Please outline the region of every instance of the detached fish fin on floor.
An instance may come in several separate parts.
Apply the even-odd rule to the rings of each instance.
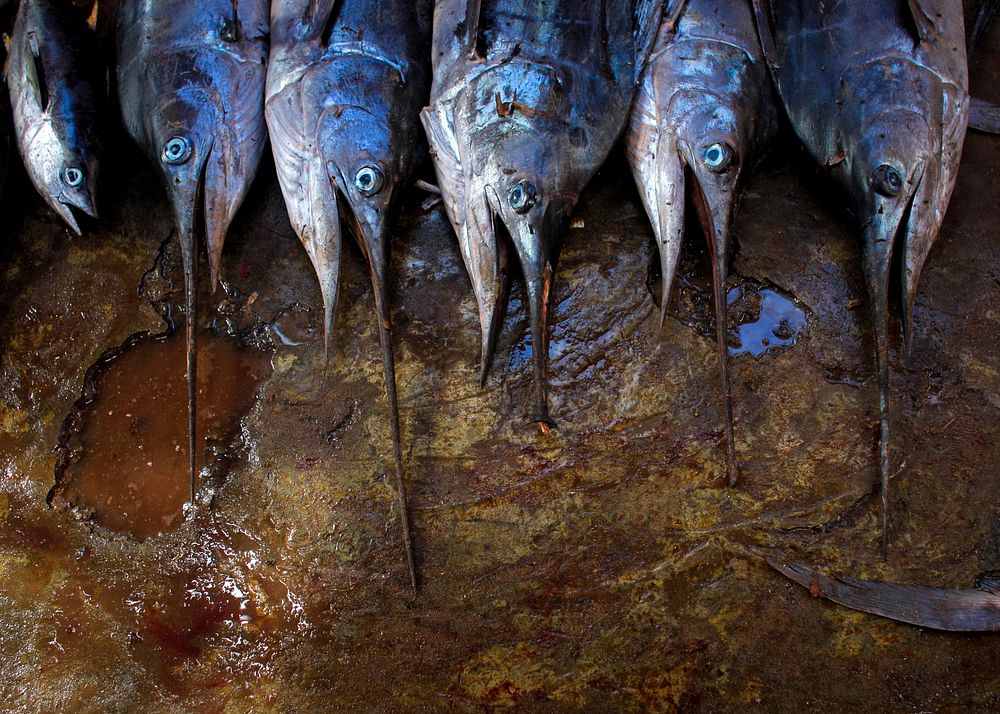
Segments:
[[[808,589],[813,597],[826,599],[846,607],[917,626],[954,632],[985,632],[1000,631],[1000,578],[994,573],[981,575],[973,589],[944,589],[915,585],[902,585],[879,581],[858,579],[842,575],[825,576],[798,563],[787,563],[767,557],[768,564],[784,576]]]
[[[1000,135],[1000,105],[996,104],[974,97],[970,99],[969,118],[969,128],[978,132],[994,134]]]

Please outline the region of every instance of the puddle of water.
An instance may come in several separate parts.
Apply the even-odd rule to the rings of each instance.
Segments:
[[[56,483],[49,500],[55,507],[72,507],[110,529],[130,533],[141,539],[172,529],[180,523],[189,493],[187,445],[187,387],[185,375],[185,340],[180,330],[166,337],[145,336],[131,341],[110,358],[104,357],[87,376],[86,393],[64,424]],[[272,373],[269,354],[209,332],[199,336],[198,389],[198,436],[203,445],[198,458],[199,471],[204,478],[204,467],[220,467],[225,449],[237,434],[240,419],[252,406],[258,387]]]
[[[746,284],[730,289],[727,300],[738,343],[729,347],[730,356],[749,354],[757,358],[775,349],[793,346],[807,327],[808,320],[804,309],[777,291],[769,288],[756,289]]]

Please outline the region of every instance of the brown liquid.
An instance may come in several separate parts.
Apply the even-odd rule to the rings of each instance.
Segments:
[[[93,514],[94,521],[113,530],[129,532],[141,539],[175,528],[182,519],[184,503],[190,498],[188,465],[187,394],[184,335],[179,331],[165,338],[143,338],[102,367],[94,380],[95,396],[83,409],[76,427],[79,457],[72,459],[58,477],[53,502],[67,504]],[[252,405],[259,386],[271,373],[269,354],[208,333],[198,337],[198,467],[213,466],[219,449],[205,450],[209,444],[224,447],[235,437],[240,419]]]

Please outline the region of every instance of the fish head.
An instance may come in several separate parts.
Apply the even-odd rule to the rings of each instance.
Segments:
[[[730,97],[708,93],[697,96],[682,91],[672,101],[666,125],[673,128],[666,138],[673,146],[661,147],[663,154],[661,171],[679,174],[666,180],[679,180],[684,187],[687,200],[675,201],[667,212],[680,213],[673,220],[681,231],[685,205],[688,201],[694,207],[713,254],[724,258],[728,251],[729,235],[734,212],[738,186],[746,158],[753,146],[751,122],[734,106]]]
[[[377,291],[384,282],[388,250],[388,228],[400,189],[399,180],[403,152],[387,121],[362,106],[338,106],[328,107],[321,122],[318,142],[321,173],[329,183],[330,190],[315,194],[326,196],[330,204],[324,211],[330,220],[345,222],[354,234],[369,262]]]
[[[203,204],[211,190],[205,186],[206,170],[215,145],[217,111],[212,93],[201,87],[189,86],[168,96],[158,104],[148,124],[149,134],[147,145],[170,201],[182,244],[193,243],[195,234],[199,227]]]
[[[495,248],[495,273],[504,284],[509,280],[508,261],[513,254],[518,257],[525,282],[531,320],[536,396],[535,420],[544,428],[553,423],[548,413],[547,392],[548,314],[554,271],[563,229],[589,176],[572,157],[579,152],[579,133],[568,124],[569,111],[565,92],[548,69],[515,61],[482,78],[467,109],[471,130],[460,131],[460,142],[466,144],[472,170],[466,186],[468,231],[476,236],[479,243]],[[504,304],[488,305],[480,298],[481,320],[484,327],[484,377],[504,313]],[[493,291],[499,302],[506,299],[506,287]]]
[[[63,140],[68,134],[58,131],[58,122],[42,118],[39,128],[30,144],[31,158],[26,163],[27,170],[49,205],[78,236],[82,233],[79,217],[81,213],[92,218],[97,218],[96,198],[99,164],[96,152],[83,142]],[[67,136],[74,137],[72,131]]]
[[[939,231],[951,190],[943,179],[942,153],[944,97],[940,80],[936,76],[914,63],[899,59],[885,59],[851,70],[844,77],[841,106],[841,147],[833,168],[846,183],[861,230],[867,284],[876,307],[876,321],[883,330],[894,253],[901,250],[903,264],[909,264],[912,256],[920,254],[920,264]]]

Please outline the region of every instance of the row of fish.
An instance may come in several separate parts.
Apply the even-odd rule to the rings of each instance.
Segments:
[[[116,84],[125,128],[156,167],[174,210],[186,280],[191,488],[195,491],[196,288],[202,232],[213,286],[219,280],[222,245],[269,140],[289,217],[319,276],[328,356],[335,316],[344,225],[357,240],[369,264],[382,348],[400,512],[411,582],[417,582],[406,504],[388,295],[389,241],[399,198],[421,160],[426,135],[445,209],[459,241],[477,302],[482,334],[481,379],[486,382],[518,262],[526,285],[533,343],[535,418],[545,432],[553,426],[547,395],[548,322],[561,235],[580,194],[624,134],[626,153],[654,230],[664,282],[661,324],[684,239],[685,211],[693,207],[709,247],[713,276],[728,481],[737,481],[728,362],[725,286],[739,186],[777,134],[781,107],[814,159],[844,190],[858,224],[875,328],[879,386],[884,545],[887,531],[890,462],[888,403],[889,296],[893,257],[900,256],[905,343],[913,341],[913,308],[920,271],[938,232],[953,188],[969,114],[970,98],[961,0],[877,0],[866,4],[776,0],[439,0],[298,0],[176,0],[121,0],[118,23]],[[100,69],[82,58],[96,58],[85,23],[57,0],[22,0],[11,40],[7,74],[19,147],[33,182],[70,227],[79,232],[77,211],[95,216]]]

